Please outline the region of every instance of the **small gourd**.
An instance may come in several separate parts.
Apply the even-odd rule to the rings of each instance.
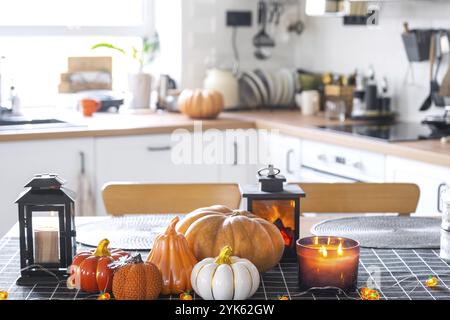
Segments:
[[[179,220],[179,217],[175,217],[170,223],[167,229],[164,233],[157,236],[154,242],[153,248],[148,256],[147,261],[156,265],[162,273],[163,283],[162,294],[179,294],[183,292],[191,290],[191,284],[190,277],[192,269],[197,262],[197,261],[190,249],[184,235],[176,231],[175,227]]]

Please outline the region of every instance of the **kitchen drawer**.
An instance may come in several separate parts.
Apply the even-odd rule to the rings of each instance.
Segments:
[[[439,214],[442,209],[441,197],[440,192],[445,188],[450,186],[450,168],[438,166],[416,161],[396,157],[388,156],[386,163],[386,180],[390,182],[409,183],[414,183],[418,185],[420,189],[420,197],[416,213],[427,215],[434,215]]]
[[[365,182],[383,182],[385,177],[385,156],[380,154],[327,144],[303,140],[301,150],[302,166],[315,169],[320,171],[334,174],[342,177]]]
[[[106,183],[114,181],[145,182],[158,183],[174,183],[217,182],[219,179],[218,168],[216,164],[176,164],[172,159],[172,155],[176,142],[171,141],[171,135],[165,134],[163,135],[150,135],[118,137],[97,138],[95,143],[96,149],[96,164],[97,186],[99,199],[101,199],[101,192],[102,186]],[[98,212],[104,213],[103,203],[98,206]],[[198,154],[198,150],[194,150],[194,154]]]

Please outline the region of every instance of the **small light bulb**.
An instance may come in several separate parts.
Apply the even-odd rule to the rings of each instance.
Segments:
[[[106,292],[105,293],[101,293],[98,297],[97,300],[110,300],[111,298],[110,294]]]
[[[439,283],[439,280],[434,276],[430,276],[425,282],[426,286],[430,288],[436,287]]]
[[[8,298],[8,292],[4,291],[0,291],[0,300],[7,300]]]

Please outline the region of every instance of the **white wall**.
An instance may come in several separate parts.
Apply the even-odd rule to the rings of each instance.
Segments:
[[[429,92],[429,62],[413,63],[413,69],[416,81],[408,80],[408,85],[404,81],[408,66],[408,62],[401,38],[402,27],[403,21],[408,21],[410,28],[450,28],[450,1],[405,1],[399,2],[383,3],[379,26],[372,28],[356,26],[343,26],[342,19],[336,18],[312,17],[304,17],[306,27],[304,32],[297,42],[298,55],[296,57],[297,66],[318,71],[332,71],[346,73],[352,72],[356,67],[365,68],[372,64],[375,68],[376,72],[379,77],[386,75],[391,84],[395,97],[394,103],[404,120],[415,121],[420,121],[427,113],[417,111]],[[433,108],[428,114],[442,113],[442,109]],[[446,70],[446,63],[441,70]]]
[[[252,69],[256,67],[272,69],[279,67],[295,67],[295,43],[278,44],[273,53],[273,57],[266,61],[261,61],[254,58],[254,48],[252,42],[253,37],[257,32],[257,0],[187,0],[182,2],[182,46],[183,50],[182,67],[182,86],[194,88],[201,87],[205,76],[206,68],[205,60],[215,51],[217,65],[223,67],[232,67],[233,57],[231,42],[231,29],[225,26],[226,10],[252,10],[253,27],[239,28],[237,39],[242,69]]]

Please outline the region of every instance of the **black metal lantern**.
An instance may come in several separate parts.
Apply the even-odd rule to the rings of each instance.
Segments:
[[[20,285],[25,285],[40,282],[55,281],[66,277],[68,269],[72,262],[72,258],[76,250],[74,215],[74,203],[75,193],[63,187],[65,181],[53,174],[36,175],[25,187],[26,189],[16,201],[19,208],[20,248],[21,276],[16,283]]]
[[[285,249],[283,259],[296,259],[296,242],[299,236],[300,198],[305,196],[304,191],[297,185],[284,184],[286,180],[283,176],[279,174],[280,170],[273,167],[273,164],[258,171],[257,177],[260,184],[258,185],[241,186],[242,197],[247,199],[247,210],[262,218],[274,223],[279,229],[285,244]]]

